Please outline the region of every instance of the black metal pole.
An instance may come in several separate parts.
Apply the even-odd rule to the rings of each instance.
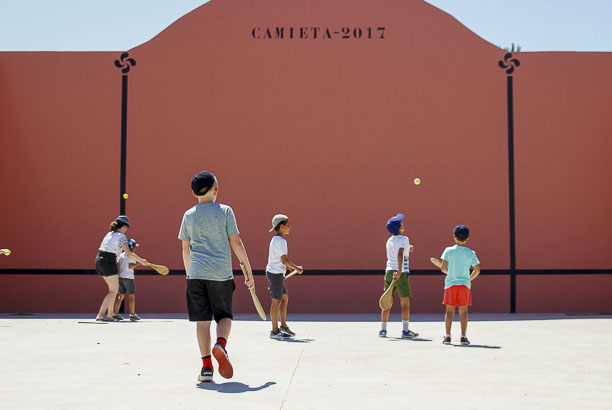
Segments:
[[[512,56],[512,53],[508,52],[504,56],[503,60],[498,61],[498,66],[505,70],[507,77],[507,110],[508,142],[508,170],[509,208],[509,212],[510,270],[510,313],[516,313],[516,276],[517,272],[516,263],[516,242],[515,219],[515,183],[514,150],[514,126],[513,103],[513,79],[512,75],[516,68],[520,66],[520,61]]]
[[[126,199],[124,195],[127,192],[126,185],[127,150],[127,103],[128,81],[128,75],[122,75],[122,95],[121,118],[121,154],[120,177],[120,215],[126,215]]]
[[[516,313],[516,244],[515,221],[515,206],[514,151],[513,103],[513,77],[508,75],[507,80],[508,116],[508,151],[509,185],[509,216],[510,250],[510,309],[511,313]]]
[[[126,215],[126,203],[127,195],[126,180],[127,158],[127,121],[128,75],[127,75],[131,68],[136,65],[136,61],[132,58],[128,58],[130,53],[126,52],[121,54],[120,58],[114,61],[115,66],[121,69],[122,75],[121,125],[121,148],[120,169],[120,215]]]

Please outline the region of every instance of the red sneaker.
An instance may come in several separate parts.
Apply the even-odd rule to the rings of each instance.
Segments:
[[[220,343],[216,343],[212,349],[212,353],[215,358],[219,364],[219,374],[223,377],[228,379],[233,376],[233,368],[230,362],[226,351]]]

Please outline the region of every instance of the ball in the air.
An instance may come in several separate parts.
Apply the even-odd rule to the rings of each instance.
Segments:
[[[5,249],[5,255],[8,256],[11,254],[11,251],[7,249],[6,251]]]
[[[128,199],[128,195],[129,194],[125,193],[122,195],[123,199]]]
[[[420,178],[415,178],[414,181],[413,181],[415,185],[420,185],[421,181]]]

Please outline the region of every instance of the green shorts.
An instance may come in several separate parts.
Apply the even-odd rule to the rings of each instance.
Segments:
[[[394,286],[393,295],[399,294],[399,297],[402,298],[411,297],[411,289],[408,274],[402,272],[399,279],[396,282]],[[386,291],[390,285],[393,279],[393,274],[398,271],[386,271],[385,278],[384,291]]]

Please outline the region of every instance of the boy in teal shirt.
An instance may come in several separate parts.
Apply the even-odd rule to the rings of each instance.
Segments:
[[[471,344],[466,336],[468,320],[468,306],[472,304],[471,285],[471,281],[479,275],[480,271],[480,263],[474,251],[466,247],[467,240],[469,239],[470,232],[468,227],[463,225],[459,225],[454,228],[453,237],[455,242],[454,246],[445,248],[441,258],[442,260],[441,271],[447,275],[445,279],[445,290],[443,304],[446,304],[446,314],[445,318],[446,330],[446,334],[443,340],[443,344],[451,344],[451,327],[456,307],[458,307],[460,317],[462,334],[461,341],[462,346]],[[472,271],[469,270],[473,267]]]

